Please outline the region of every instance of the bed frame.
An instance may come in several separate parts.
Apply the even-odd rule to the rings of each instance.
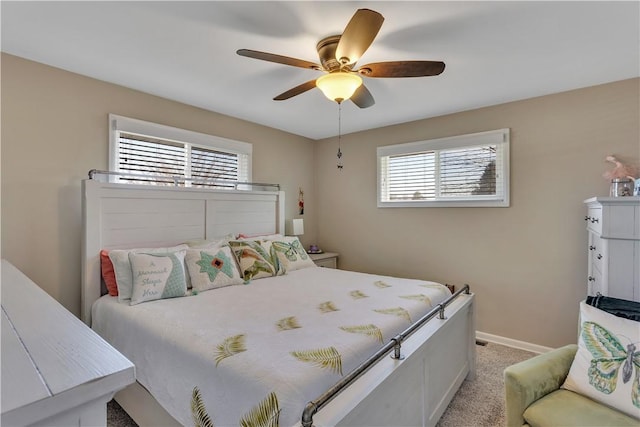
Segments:
[[[434,426],[465,378],[472,379],[475,374],[475,331],[474,296],[466,287],[434,312],[416,330],[401,334],[396,339],[401,344],[382,349],[345,384],[341,384],[309,403],[301,416],[304,425],[349,426]],[[104,183],[89,179],[82,182],[83,225],[81,318],[91,326],[91,305],[106,292],[101,283],[99,251],[105,249],[170,246],[189,240],[213,238],[231,233],[260,234],[284,233],[284,191],[246,191]],[[139,425],[179,425],[138,382],[117,394],[115,399]]]

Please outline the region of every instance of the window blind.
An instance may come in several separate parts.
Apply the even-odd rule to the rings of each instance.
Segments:
[[[378,147],[378,207],[405,206],[508,206],[508,143],[509,133],[507,129],[493,131],[432,140]]]
[[[174,185],[174,180],[170,177],[179,176],[185,176],[186,152],[184,144],[177,143],[128,133],[120,132],[119,143],[119,160],[118,165],[119,171],[136,175],[148,175],[150,178],[132,177],[121,177],[119,181],[124,182],[141,184]],[[164,175],[167,179],[161,179]]]
[[[161,185],[176,185],[175,177],[191,178],[187,180],[179,180],[178,185],[223,188],[234,188],[233,182],[246,181],[248,177],[242,171],[246,171],[247,155],[232,153],[196,146],[190,144],[155,138],[120,131],[119,139],[118,160],[119,171],[133,175],[129,177],[125,176],[119,178],[120,182]],[[139,176],[147,174],[148,178]],[[224,181],[230,182],[227,186]]]

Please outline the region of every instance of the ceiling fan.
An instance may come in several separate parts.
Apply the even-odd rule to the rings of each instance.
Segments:
[[[349,98],[357,107],[364,108],[372,106],[375,102],[372,95],[362,82],[360,76],[376,78],[391,78],[433,76],[441,74],[446,66],[442,61],[395,61],[371,63],[355,68],[356,63],[372,43],[381,28],[384,18],[380,13],[369,9],[358,9],[349,22],[341,35],[333,35],[320,40],[316,47],[321,65],[304,60],[260,51],[241,49],[237,51],[238,55],[282,64],[325,72],[320,78],[305,82],[276,96],[274,100],[285,100],[303,93],[318,86],[328,98],[339,103]]]

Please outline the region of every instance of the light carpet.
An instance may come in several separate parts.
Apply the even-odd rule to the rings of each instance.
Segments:
[[[516,349],[488,342],[485,346],[477,345],[476,376],[474,380],[465,380],[438,423],[436,427],[492,427],[505,426],[503,370],[514,363],[534,357],[534,353]],[[115,401],[110,401],[107,408],[107,427],[133,427],[138,426]]]

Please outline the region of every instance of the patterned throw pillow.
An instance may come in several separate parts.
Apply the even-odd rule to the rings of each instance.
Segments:
[[[269,252],[257,241],[245,240],[247,241],[230,241],[229,244],[238,263],[242,275],[245,281],[266,277],[274,276],[277,272],[277,268]]]
[[[130,253],[129,257],[131,265],[133,277],[133,287],[130,305],[135,305],[146,301],[185,296],[187,289],[184,270],[184,261],[185,251],[175,252],[177,253],[165,254],[148,254]]]
[[[193,289],[199,292],[231,285],[242,284],[243,282],[235,260],[229,246],[223,246],[216,249],[191,249],[187,251],[185,260]]]
[[[116,274],[116,283],[118,286],[118,301],[123,302],[129,302],[133,288],[133,277],[131,271],[131,263],[129,260],[129,253],[143,253],[160,254],[164,255],[183,250],[187,250],[188,245],[179,245],[166,248],[150,248],[128,249],[116,249],[109,251],[109,258],[113,264],[113,268]]]
[[[580,333],[577,352],[566,380],[562,387],[588,397],[634,417],[640,419],[640,392],[638,383],[640,376],[640,352],[638,348],[640,340],[640,322],[615,316],[606,312],[581,302],[580,307]]]
[[[287,272],[305,268],[316,267],[316,265],[308,255],[297,237],[286,237],[277,241],[263,242],[274,258],[277,258],[279,267],[283,274]]]

